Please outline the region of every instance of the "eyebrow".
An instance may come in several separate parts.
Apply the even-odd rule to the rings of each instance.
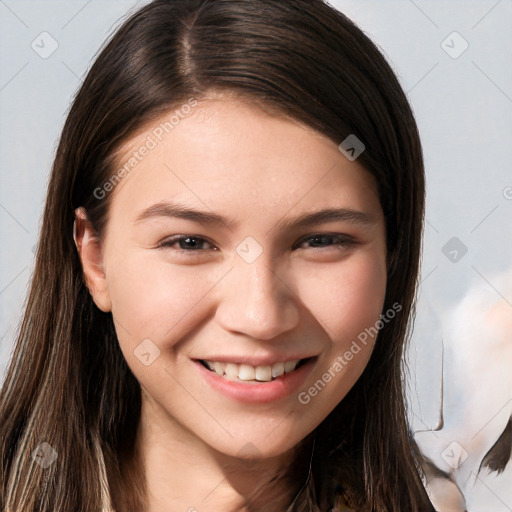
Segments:
[[[177,218],[213,226],[226,226],[230,229],[237,226],[237,222],[216,213],[194,209],[180,203],[164,201],[155,204],[143,210],[135,219],[134,224],[140,223],[144,220],[161,217]],[[346,208],[325,208],[323,209],[300,215],[293,219],[289,219],[279,222],[273,227],[283,231],[294,229],[307,227],[318,224],[337,221],[342,221],[354,224],[367,225],[374,224],[376,221],[373,217],[363,211]]]

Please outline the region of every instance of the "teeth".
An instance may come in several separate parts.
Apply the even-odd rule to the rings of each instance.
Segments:
[[[284,372],[287,373],[293,371],[296,367],[298,363],[298,361],[288,361],[284,363]]]
[[[271,368],[272,377],[277,377],[285,373],[285,364],[282,362],[281,362],[273,365]]]
[[[238,369],[237,365],[230,363],[229,363],[225,365],[225,369],[224,372],[227,377],[231,379],[236,379],[238,376]]]
[[[214,362],[213,364],[212,362],[213,369],[219,376],[223,376],[224,375],[225,365],[226,367],[225,363],[218,362]]]
[[[246,364],[243,364],[239,366],[238,371],[238,378],[241,380],[247,381],[251,380],[255,380],[255,368]]]
[[[230,380],[253,381],[268,382],[286,373],[289,373],[295,370],[300,360],[296,360],[284,362],[279,362],[272,365],[254,367],[246,364],[225,363],[205,360],[206,365],[220,376],[224,376]]]
[[[257,381],[267,381],[267,382],[272,380],[272,370],[271,366],[257,366],[255,370],[255,377]]]

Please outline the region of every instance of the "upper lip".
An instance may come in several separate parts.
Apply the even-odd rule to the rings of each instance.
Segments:
[[[276,363],[306,359],[318,356],[318,354],[312,354],[310,355],[285,355],[277,356],[279,355],[269,356],[237,356],[229,355],[231,356],[215,355],[209,356],[202,358],[192,358],[197,361],[207,361],[229,363],[240,365],[241,364],[246,364],[254,367],[261,366],[271,366]]]

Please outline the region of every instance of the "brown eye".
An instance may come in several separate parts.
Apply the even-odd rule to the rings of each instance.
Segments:
[[[178,235],[173,237],[162,242],[158,247],[161,248],[172,248],[178,245],[177,252],[194,252],[201,251],[202,246],[205,244],[212,245],[205,239],[197,236],[189,235]],[[212,250],[216,250],[215,248]]]
[[[348,246],[353,245],[357,242],[353,238],[345,236],[338,235],[320,234],[315,234],[302,239],[296,247],[299,248],[329,248],[334,246],[336,248],[342,248]],[[310,243],[311,245],[304,247],[299,247],[305,243]]]

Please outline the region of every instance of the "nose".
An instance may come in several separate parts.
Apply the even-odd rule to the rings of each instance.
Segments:
[[[299,300],[292,289],[293,283],[288,283],[273,270],[268,260],[262,256],[250,264],[240,259],[224,281],[220,301],[216,313],[217,320],[224,329],[233,332],[242,333],[254,339],[269,340],[295,328],[299,321]]]

